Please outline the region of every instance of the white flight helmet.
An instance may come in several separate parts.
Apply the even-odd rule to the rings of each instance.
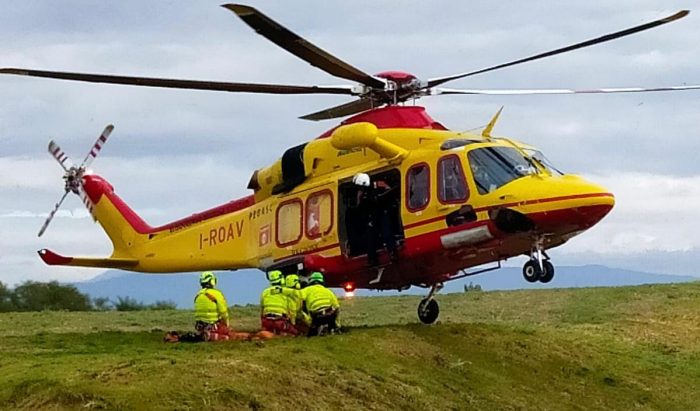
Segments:
[[[354,176],[352,182],[356,185],[360,186],[369,187],[370,185],[370,177],[368,174],[364,173],[359,173]]]

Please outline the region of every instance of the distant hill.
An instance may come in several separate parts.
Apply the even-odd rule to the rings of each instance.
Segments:
[[[501,290],[559,288],[569,288],[677,283],[699,280],[697,277],[659,274],[619,269],[599,265],[567,266],[556,267],[556,275],[549,284],[528,283],[523,279],[520,268],[508,267],[446,283],[442,293],[461,292],[465,284],[471,283],[480,285],[483,290]],[[120,297],[130,297],[148,304],[158,301],[167,300],[175,302],[180,308],[189,308],[192,304],[192,299],[199,287],[197,273],[175,274],[141,274],[110,270],[88,281],[73,283],[79,290],[93,297],[106,297],[113,301]],[[218,287],[225,293],[230,304],[258,304],[259,294],[267,285],[264,274],[258,270],[249,269],[232,272],[218,272],[219,283]],[[399,294],[396,290],[382,292],[363,290],[358,290],[357,295],[367,296]],[[400,294],[426,294],[426,290],[415,287]]]

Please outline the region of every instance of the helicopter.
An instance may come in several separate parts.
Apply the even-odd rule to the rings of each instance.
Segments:
[[[64,194],[39,231],[42,235],[69,193],[78,194],[112,241],[115,250],[109,258],[65,257],[45,248],[38,253],[46,264],[111,268],[153,273],[258,268],[264,271],[279,269],[286,273],[320,271],[325,274],[327,285],[351,291],[358,288],[404,290],[414,285],[430,289],[418,306],[418,316],[423,323],[434,323],[440,312],[435,296],[445,282],[499,268],[502,260],[521,255],[530,256],[522,271],[527,282],[550,282],[555,271],[546,250],[559,246],[598,223],[614,207],[614,195],[601,186],[577,176],[559,172],[537,148],[518,141],[491,135],[501,113],[497,112],[481,133],[452,132],[430,117],[423,107],[404,104],[426,96],[455,95],[560,94],[666,91],[700,89],[698,85],[650,88],[613,88],[590,90],[475,90],[442,88],[448,82],[548,57],[644,31],[686,17],[688,11],[561,48],[479,70],[423,80],[407,72],[391,71],[370,75],[324,51],[250,6],[230,4],[225,6],[259,34],[308,63],[332,75],[358,83],[344,86],[297,86],[278,84],[216,82],[3,68],[0,73],[100,83],[218,91],[281,94],[333,94],[357,97],[350,102],[305,115],[301,119],[317,121],[349,116],[342,123],[305,144],[289,148],[275,163],[254,172],[248,185],[253,194],[158,227],[151,227],[116,194],[110,183],[87,170],[114,129],[108,125],[80,165],[73,165],[57,143],[51,142],[48,150],[64,169]],[[357,229],[366,223],[357,212],[358,188],[352,178],[363,173],[394,188],[390,195],[392,234],[397,245],[398,260],[379,248],[377,266],[368,267],[366,232]],[[487,269],[467,270],[491,263],[497,264]]]

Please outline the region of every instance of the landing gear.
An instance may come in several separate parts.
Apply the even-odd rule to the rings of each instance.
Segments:
[[[431,324],[435,322],[439,315],[439,306],[437,302],[434,298],[435,293],[439,291],[443,287],[443,283],[437,283],[432,286],[428,296],[419,303],[417,311],[419,319],[425,324]]]
[[[525,280],[531,283],[537,282],[540,277],[540,269],[537,261],[531,259],[525,263],[522,270],[523,276]]]
[[[553,279],[555,271],[554,268],[553,264],[551,263],[547,260],[546,260],[542,262],[543,266],[543,270],[540,274],[539,281],[543,283],[547,283],[549,282]]]
[[[542,240],[537,240],[532,251],[530,260],[525,263],[522,270],[523,276],[526,281],[533,283],[539,281],[543,283],[548,283],[553,279],[555,271],[553,264],[550,262],[548,257],[542,246]]]

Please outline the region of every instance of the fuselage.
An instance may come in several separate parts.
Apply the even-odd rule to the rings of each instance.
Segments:
[[[94,175],[85,176],[84,186],[95,216],[115,244],[112,258],[134,261],[128,270],[163,273],[211,269],[228,270],[251,267],[264,269],[303,265],[306,270],[322,270],[330,286],[350,285],[354,288],[404,288],[413,284],[429,284],[450,279],[458,270],[529,253],[535,241],[540,241],[545,249],[558,246],[599,222],[614,206],[614,196],[604,188],[575,175],[562,174],[549,167],[532,147],[506,139],[449,131],[429,117],[421,107],[389,107],[364,113],[346,120],[341,126],[369,123],[377,128],[375,144],[339,149],[336,129],[296,149],[269,167],[256,171],[249,186],[255,194],[160,227],[149,227],[116,196],[107,182]],[[374,276],[368,273],[366,256],[361,251],[363,240],[357,230],[358,220],[353,215],[354,188],[350,179],[359,172],[389,181],[395,190],[397,238],[401,257],[393,263],[384,252],[379,257],[384,272],[381,281],[370,284]]]

